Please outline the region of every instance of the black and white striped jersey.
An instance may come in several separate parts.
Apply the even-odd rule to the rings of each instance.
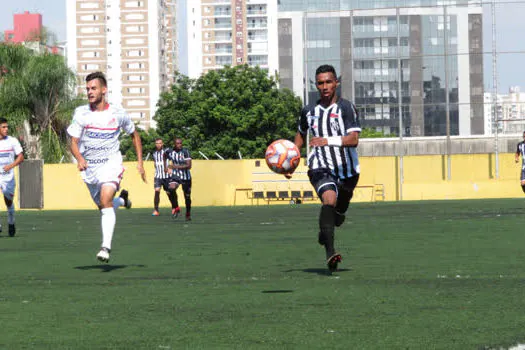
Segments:
[[[183,148],[179,151],[171,149],[166,153],[167,159],[172,161],[172,164],[177,165],[185,165],[187,160],[192,160],[189,151],[185,148]],[[189,169],[173,169],[172,177],[182,180],[191,180],[191,174]]]
[[[167,148],[165,148],[161,150],[155,150],[153,153],[153,157],[155,169],[155,173],[154,177],[157,179],[163,179],[168,178],[171,176],[169,174],[165,172],[165,167],[166,153],[170,150]]]
[[[525,143],[524,141],[517,143],[517,147],[516,154],[520,154],[522,157],[522,163],[524,167],[525,165]]]
[[[337,102],[326,108],[317,103],[309,105],[303,108],[299,122],[299,132],[305,136],[309,129],[311,137],[321,137],[344,136],[354,131],[361,132],[358,114],[353,103],[340,97]],[[322,146],[324,147],[312,147],[308,156],[308,165],[311,170],[323,168],[330,169],[335,176],[341,179],[349,178],[360,173],[359,161],[356,147]]]

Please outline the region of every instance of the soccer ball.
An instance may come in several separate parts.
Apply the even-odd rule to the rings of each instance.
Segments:
[[[294,143],[288,140],[283,139],[279,139],[270,144],[267,149],[265,156],[266,162],[269,168],[273,171],[279,174],[285,174],[292,173],[297,167],[300,161],[300,152]]]

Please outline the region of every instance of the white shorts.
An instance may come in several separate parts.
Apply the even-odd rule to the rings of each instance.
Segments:
[[[14,178],[8,181],[4,181],[0,182],[0,188],[5,198],[12,201],[15,193],[16,183],[14,179]]]
[[[113,164],[108,163],[103,166],[99,166],[95,168],[88,168],[84,171],[81,172],[83,178],[89,190],[91,196],[94,202],[97,206],[100,205],[100,193],[102,185],[109,185],[114,186],[115,190],[118,190],[125,170],[121,163]]]

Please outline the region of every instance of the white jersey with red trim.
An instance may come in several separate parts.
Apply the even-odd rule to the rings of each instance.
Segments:
[[[88,166],[85,173],[82,174],[85,181],[89,183],[93,183],[94,177],[98,177],[100,173],[99,168],[117,167],[122,164],[122,156],[120,152],[120,148],[119,137],[121,129],[128,134],[132,134],[135,130],[135,127],[129,116],[124,109],[108,105],[104,111],[92,111],[89,105],[85,105],[77,108],[74,114],[72,123],[67,130],[68,134],[73,137],[79,138],[79,150],[86,161]]]
[[[18,140],[11,136],[7,136],[0,140],[0,182],[6,182],[10,181],[14,179],[14,168],[6,172],[3,170],[4,166],[11,164],[15,161],[16,156],[23,152],[23,150]]]

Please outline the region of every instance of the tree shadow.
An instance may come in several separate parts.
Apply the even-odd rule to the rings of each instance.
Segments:
[[[115,265],[103,264],[99,264],[97,265],[79,266],[75,267],[75,269],[87,271],[85,270],[99,270],[102,272],[110,272],[114,270],[122,269],[128,267],[145,267],[145,265]]]
[[[313,273],[324,276],[332,276],[335,274],[342,272],[353,271],[350,269],[338,269],[334,272],[330,272],[327,268],[309,268],[305,269],[294,269],[283,271],[284,272],[296,272],[298,271],[308,273]]]

